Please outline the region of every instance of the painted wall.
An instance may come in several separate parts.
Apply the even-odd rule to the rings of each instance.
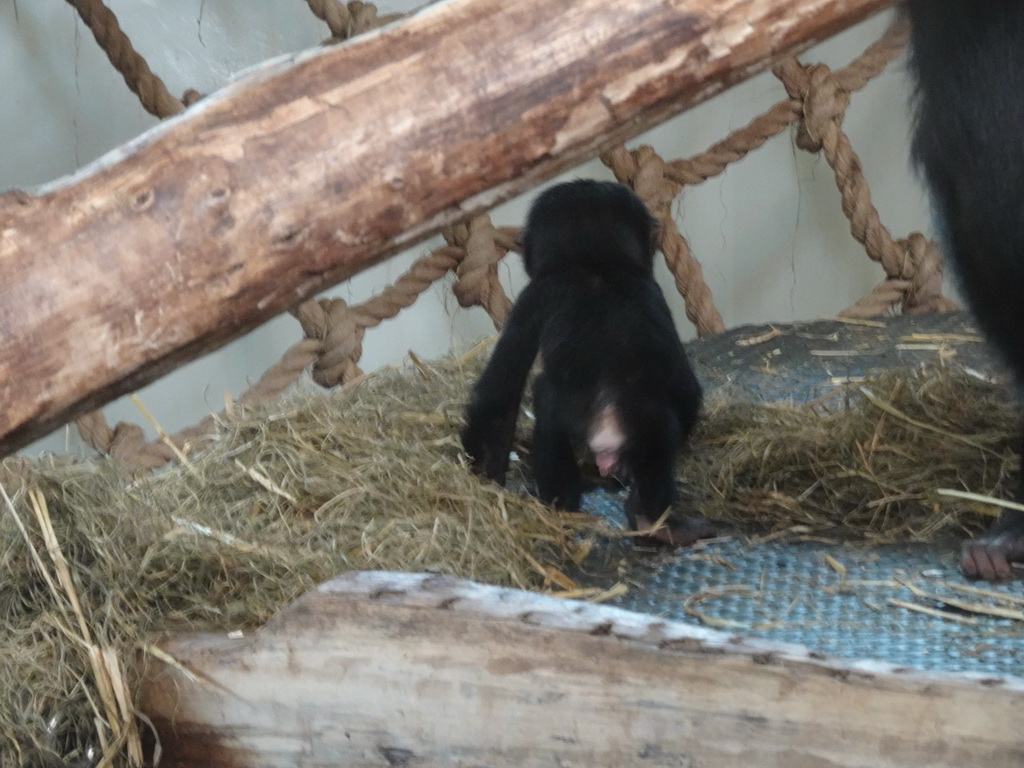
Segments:
[[[685,193],[676,216],[702,266],[726,325],[829,317],[861,297],[884,277],[849,235],[833,176],[824,160],[798,150],[787,132],[718,177]],[[0,189],[29,188],[71,172],[155,124],[106,59],[91,34],[64,0],[0,0],[0,147]],[[134,44],[175,95],[191,87],[206,93],[216,89],[235,73],[279,54],[317,45],[329,32],[302,2],[273,0],[107,0]],[[902,59],[855,97],[844,126],[860,156],[883,221],[896,236],[930,228],[925,195],[908,162],[908,83]],[[138,393],[163,426],[173,432],[222,407],[225,392],[239,393],[302,335],[296,320],[284,315],[227,347],[177,371]],[[483,310],[461,310],[449,292],[450,281],[429,290],[414,307],[366,335],[362,365],[366,370],[401,362],[410,348],[425,359],[463,348],[493,330]],[[785,96],[782,86],[770,74],[761,75],[631,142],[652,144],[667,160],[699,153]],[[803,58],[841,68],[878,37],[892,18],[884,14],[814,48]],[[329,294],[360,302],[396,279],[413,260],[441,242],[437,238],[359,275]],[[26,452],[80,450],[74,429],[60,430]],[[497,208],[492,214],[497,224],[520,224],[531,194]],[[694,335],[665,269],[660,275],[684,338]],[[108,421],[144,421],[133,405],[124,400],[107,407]],[[524,282],[516,257],[511,258],[503,275],[513,293]],[[596,160],[563,177],[612,177]],[[418,6],[409,0],[387,0],[379,5],[382,14]]]

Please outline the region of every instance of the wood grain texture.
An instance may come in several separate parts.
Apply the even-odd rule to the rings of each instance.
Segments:
[[[1024,680],[908,671],[877,662],[850,662],[813,656],[801,647],[747,639],[627,611],[435,576],[352,572],[304,596],[254,636],[236,640],[210,635],[174,638],[161,647],[197,676],[191,681],[180,670],[155,662],[144,689],[142,706],[159,731],[164,754],[161,767],[380,766],[530,768],[544,766],[756,766],[760,768],[878,768],[1023,765]]]
[[[893,0],[519,0],[449,0],[347,44],[273,61],[71,177],[33,195],[13,191],[0,197],[0,453],[9,453],[69,420],[222,345],[299,302],[422,239],[442,226],[509,197],[709,97],[771,64],[778,56],[812,44],[892,4]]]

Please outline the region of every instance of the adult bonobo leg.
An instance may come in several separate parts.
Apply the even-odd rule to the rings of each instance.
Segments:
[[[985,334],[1004,356],[1020,384],[1024,383],[1024,2],[1001,0],[908,0],[906,8],[911,24],[911,68],[916,78],[916,122],[913,155],[929,186],[947,254],[955,269],[963,292]],[[963,546],[961,567],[967,577],[998,581],[1012,577],[1011,563],[1024,560],[1024,514],[1007,510],[991,530]],[[1017,501],[1024,500],[1024,492],[1018,490]]]

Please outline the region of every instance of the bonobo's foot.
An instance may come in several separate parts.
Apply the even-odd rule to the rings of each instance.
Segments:
[[[961,568],[965,576],[970,579],[980,579],[992,582],[1009,581],[1013,576],[1012,562],[1024,562],[1024,513],[1013,510],[1005,510],[1000,519],[986,532],[975,539],[963,542],[961,550]]]
[[[673,548],[690,546],[700,539],[715,537],[715,529],[707,519],[696,517],[684,517],[670,516],[658,529],[652,529],[657,520],[651,520],[639,514],[637,518],[638,530],[642,535],[635,538],[638,544],[649,546],[671,547]]]

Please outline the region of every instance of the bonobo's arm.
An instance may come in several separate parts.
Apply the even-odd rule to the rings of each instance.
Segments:
[[[463,447],[472,459],[473,472],[501,483],[507,471],[521,398],[530,369],[538,353],[541,332],[548,304],[552,300],[541,281],[535,281],[528,284],[518,298],[507,318],[505,326],[489,361],[474,388],[461,435]]]
[[[1008,581],[1013,575],[1012,562],[1024,562],[1024,513],[1016,510],[1004,510],[999,520],[987,531],[975,539],[964,542],[961,549],[961,568],[966,577],[973,579],[981,579],[992,582]]]

